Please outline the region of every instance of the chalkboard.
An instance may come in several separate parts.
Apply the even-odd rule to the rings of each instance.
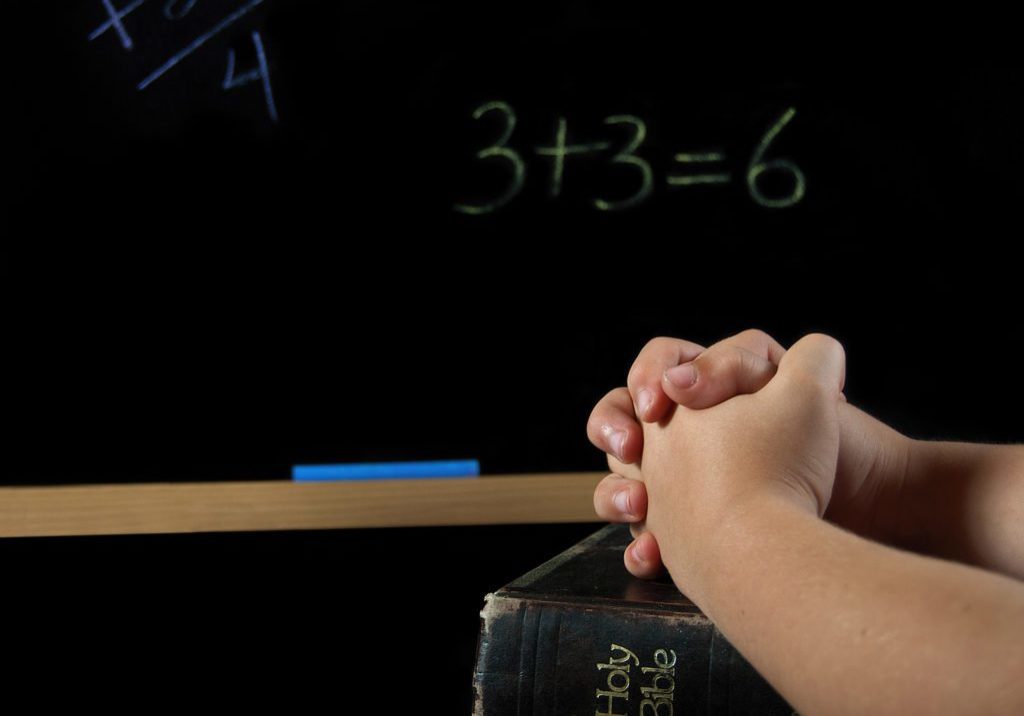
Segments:
[[[999,440],[1020,439],[1006,409],[1021,400],[1019,274],[1014,254],[1021,236],[1023,75],[996,56],[961,59],[921,49],[902,29],[865,35],[858,28],[785,19],[712,17],[693,8],[574,2],[521,5],[301,0],[83,0],[21,8],[7,35],[15,51],[8,90],[7,189],[3,220],[8,434],[5,484],[284,478],[291,463],[476,457],[486,472],[599,469],[602,459],[585,441],[584,422],[595,400],[622,380],[644,341],[662,333],[709,343],[753,325],[787,343],[813,329],[837,335],[849,350],[849,398],[915,436]]]
[[[596,399],[618,384],[646,339],[667,334],[709,343],[752,325],[788,344],[812,329],[837,335],[848,349],[848,399],[913,436],[1020,442],[1021,285],[1018,258],[1024,190],[1024,85],[1016,23],[991,17],[977,29],[967,8],[944,22],[933,12],[858,4],[817,8],[666,3],[295,0],[78,0],[10,3],[5,8],[0,277],[3,293],[3,484],[284,479],[291,463],[477,457],[486,473],[601,469],[602,458],[585,440],[584,423]],[[8,701],[112,708],[153,704],[306,711],[327,704],[341,713],[403,709],[467,714],[482,596],[580,539],[592,525],[517,526],[23,539],[0,542],[8,599]]]

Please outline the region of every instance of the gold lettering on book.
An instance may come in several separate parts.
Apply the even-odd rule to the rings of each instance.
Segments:
[[[611,644],[611,657],[607,663],[598,663],[596,668],[600,671],[606,671],[606,689],[596,689],[598,711],[597,709],[594,716],[625,716],[615,711],[615,699],[620,698],[628,702],[629,696],[628,691],[630,683],[629,673],[633,665],[639,665],[639,658],[629,649],[616,644]],[[601,699],[607,699],[607,711],[601,711]],[[617,659],[615,655],[617,651],[622,653]]]
[[[605,679],[600,688],[596,689],[597,707],[594,716],[627,716],[626,703],[629,699],[630,675],[633,666],[640,666],[640,660],[633,651],[624,646],[612,643],[609,661],[595,664]],[[673,650],[659,649],[654,652],[654,666],[641,666],[640,671],[644,681],[649,676],[649,683],[640,686],[640,714],[652,716],[673,716],[676,655]],[[623,711],[615,710],[620,705]]]

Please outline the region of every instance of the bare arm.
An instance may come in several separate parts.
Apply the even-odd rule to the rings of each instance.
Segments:
[[[661,421],[644,425],[642,460],[636,466],[609,460],[615,473],[643,480],[649,497],[646,521],[675,584],[696,602],[761,673],[801,712],[815,714],[906,713],[1024,713],[1024,582],[978,568],[915,554],[868,540],[820,518],[837,490],[844,489],[837,475],[844,436],[840,393],[846,376],[843,346],[829,336],[813,333],[797,341],[779,362],[777,374],[760,390],[699,411],[680,406]],[[972,516],[975,503],[997,505],[1001,498],[982,481],[971,483],[958,512]],[[1006,475],[1003,465],[977,474]],[[910,470],[904,470],[900,486],[910,488]],[[903,502],[908,508],[931,512],[929,506]],[[865,491],[853,489],[848,499],[856,501]]]
[[[972,564],[1024,579],[1024,447],[912,440],[851,405],[840,406],[842,438],[835,487],[825,516],[829,521],[865,537],[925,554]],[[721,341],[709,349],[680,339],[657,338],[646,344],[630,370],[630,387],[612,391],[596,406],[587,429],[595,446],[627,463],[637,462],[643,447],[642,422],[660,421],[672,404],[706,409],[743,393],[756,393],[771,380],[784,349],[768,335],[752,329]],[[626,567],[636,576],[651,577],[659,573],[662,563],[655,538],[645,532],[647,496],[644,483],[611,474],[594,492],[596,514],[611,521],[632,523],[637,542],[625,554]],[[691,366],[700,377],[681,390],[668,377],[681,365]]]
[[[664,549],[665,561],[674,580],[705,610],[725,634],[799,712],[808,714],[911,713],[1024,713],[1024,583],[975,568],[893,549],[864,539],[818,519],[785,501],[759,501],[750,503],[719,529],[699,554],[683,548]],[[671,561],[678,554],[690,554],[687,560]]]
[[[1024,579],[1024,446],[915,441],[911,441],[909,462],[900,502],[904,507],[905,517],[901,542],[911,549],[972,564]]]

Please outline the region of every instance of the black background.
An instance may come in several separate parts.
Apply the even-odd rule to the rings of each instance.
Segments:
[[[200,0],[182,20],[167,20],[163,0],[149,0],[123,21],[136,46],[127,53],[112,32],[87,40],[106,15],[98,2],[34,3],[30,16],[16,18],[8,99],[8,189],[3,212],[6,349],[4,484],[286,478],[293,462],[477,457],[486,473],[601,469],[601,458],[585,441],[584,424],[593,402],[623,379],[635,353],[654,335],[680,336],[708,344],[746,327],[764,328],[786,345],[812,329],[836,335],[848,349],[848,399],[914,437],[1017,442],[1021,398],[1018,246],[1021,240],[1023,74],[1002,55],[1012,48],[989,27],[980,53],[969,23],[939,29],[887,14],[828,19],[714,17],[693,11],[578,2],[482,9],[441,3],[265,2],[141,92],[138,81],[242,4]],[[408,708],[429,702],[465,714],[481,596],[590,531],[592,525],[10,540],[0,547],[11,569],[11,612],[22,617],[14,642],[80,684],[66,696],[100,702],[132,683],[148,684],[149,698],[195,700],[206,683],[222,703],[314,699]],[[656,183],[650,199],[628,212],[597,212],[592,198],[629,195],[637,172],[610,164],[611,151],[567,159],[562,196],[547,196],[552,164],[532,148],[552,144],[559,116],[567,121],[570,142],[626,142],[629,131],[601,123],[621,113],[643,118],[649,135],[637,153],[651,162]],[[797,111],[765,156],[791,159],[806,174],[806,197],[788,209],[755,204],[745,181],[747,162],[768,128],[790,106]],[[496,113],[474,122],[473,109],[497,99],[513,107],[519,120],[508,146],[522,154],[527,176],[520,196],[489,216],[462,216],[451,207],[498,194],[509,176],[499,162],[474,159],[502,130]],[[667,188],[675,152],[720,150],[735,181],[725,186]],[[259,84],[221,90],[230,48],[241,72],[255,66],[252,31],[265,43],[279,122],[271,122]],[[762,189],[783,196],[793,185],[779,172],[764,175]]]

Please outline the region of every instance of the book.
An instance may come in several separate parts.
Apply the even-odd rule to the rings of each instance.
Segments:
[[[632,539],[627,525],[609,525],[485,598],[473,682],[475,716],[673,716],[677,714],[794,714],[793,710],[721,634],[706,616],[667,579],[642,580],[632,577],[623,566],[623,551]]]

